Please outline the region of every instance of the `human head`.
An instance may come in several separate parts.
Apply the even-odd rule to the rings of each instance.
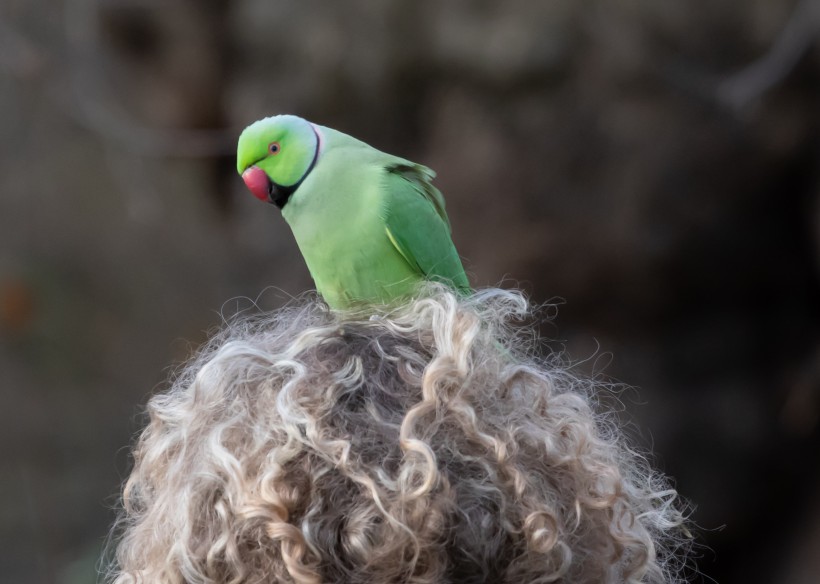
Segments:
[[[674,504],[675,494],[644,460],[628,448],[618,427],[591,406],[596,385],[571,373],[557,361],[533,357],[532,329],[513,323],[530,312],[521,293],[489,289],[465,298],[436,286],[427,295],[384,315],[342,318],[314,300],[260,317],[232,322],[181,374],[170,389],[149,401],[150,422],[135,449],[135,466],[125,488],[116,582],[299,582],[394,583],[675,582],[670,552],[681,517]]]

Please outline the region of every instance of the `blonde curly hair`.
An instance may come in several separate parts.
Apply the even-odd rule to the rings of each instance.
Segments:
[[[595,383],[572,374],[556,360],[539,359],[533,328],[515,323],[532,312],[522,293],[490,289],[463,298],[439,286],[421,298],[374,316],[333,313],[315,299],[259,317],[231,322],[180,374],[169,390],[149,400],[150,422],[135,447],[135,467],[125,486],[117,539],[117,560],[109,575],[117,584],[144,582],[181,583],[341,582],[350,583],[562,583],[675,582],[685,546],[675,491],[637,454],[628,448],[612,416],[594,412]]]

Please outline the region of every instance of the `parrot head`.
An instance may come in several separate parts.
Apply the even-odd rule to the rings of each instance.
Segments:
[[[313,125],[304,119],[291,115],[280,115],[262,119],[248,126],[240,135],[237,150],[237,169],[252,194],[262,201],[272,203],[281,209],[313,168],[318,157],[319,147],[319,137]]]

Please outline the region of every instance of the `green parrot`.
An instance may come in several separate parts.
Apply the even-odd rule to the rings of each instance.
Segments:
[[[432,170],[404,159],[381,152],[350,136],[291,115],[279,115],[260,120],[247,127],[238,138],[237,170],[253,195],[280,208],[296,239],[318,291],[332,309],[342,310],[377,304],[390,304],[413,295],[419,284],[429,280],[446,283],[461,292],[470,292],[469,283],[454,245],[442,195],[431,183],[435,174]]]

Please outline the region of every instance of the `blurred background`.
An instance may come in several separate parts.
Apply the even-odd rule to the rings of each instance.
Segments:
[[[129,463],[129,449],[147,399],[227,315],[253,307],[275,308],[313,284],[279,211],[250,197],[234,168],[234,143],[243,126],[267,114],[295,113],[432,167],[447,198],[455,241],[474,284],[524,288],[537,303],[562,298],[556,321],[545,330],[587,373],[607,375],[638,388],[622,396],[642,447],[655,449],[658,464],[694,505],[702,545],[694,582],[812,584],[820,582],[820,289],[820,3],[816,0],[468,0],[349,0],[2,0],[0,15],[0,582],[85,584],[96,581],[94,569]]]

